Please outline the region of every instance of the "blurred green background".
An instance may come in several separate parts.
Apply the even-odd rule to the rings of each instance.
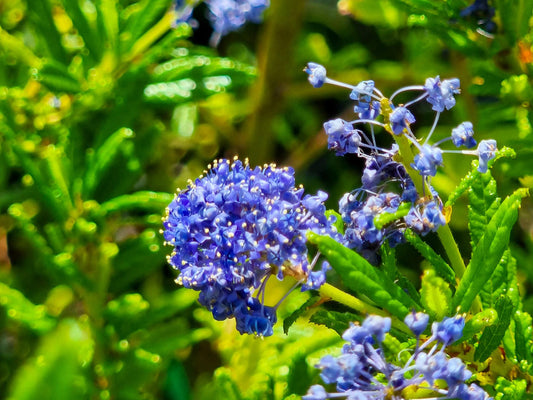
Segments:
[[[302,70],[309,60],[326,65],[330,77],[353,84],[371,78],[386,96],[405,85],[422,84],[427,77],[461,78],[462,93],[454,110],[443,114],[434,138],[449,136],[451,129],[466,119],[474,123],[477,140],[491,138],[518,151],[516,159],[499,161],[494,172],[502,195],[519,186],[533,187],[532,79],[533,57],[531,26],[533,0],[495,0],[489,3],[494,9],[495,17],[464,13],[469,1],[375,0],[272,0],[263,24],[251,24],[223,38],[217,49],[207,46],[211,32],[202,3],[195,10],[198,28],[174,23],[171,0],[0,0],[0,397],[12,399],[298,399],[318,377],[312,366],[325,352],[338,351],[339,338],[335,332],[300,318],[286,336],[279,322],[272,337],[263,340],[237,334],[232,321],[218,322],[196,304],[196,293],[178,288],[174,281],[176,274],[167,264],[161,233],[161,218],[176,189],[198,176],[213,158],[239,156],[259,165],[269,162],[292,166],[307,192],[328,191],[330,208],[336,208],[339,197],[360,185],[361,162],[353,157],[340,158],[327,151],[321,123],[340,116],[350,120],[354,112],[346,91],[336,87],[311,88]],[[513,252],[517,258],[525,311],[533,313],[532,203],[526,199],[513,238]],[[469,158],[450,154],[434,182],[444,200],[470,166]],[[471,250],[466,228],[466,205],[460,202],[454,209],[451,224],[465,255]],[[417,281],[420,274],[420,260],[406,244],[398,249],[404,272]],[[293,292],[280,311],[281,319],[300,307],[310,295]],[[416,127],[422,132],[428,131],[435,114],[420,106]],[[288,290],[287,283],[274,282],[267,292],[275,302]],[[390,138],[381,135],[379,144],[390,145]]]

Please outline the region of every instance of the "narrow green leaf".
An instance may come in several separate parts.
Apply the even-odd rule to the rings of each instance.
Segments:
[[[494,272],[491,277],[483,287],[480,293],[481,300],[484,307],[493,307],[497,299],[502,295],[507,295],[513,302],[514,310],[517,310],[520,304],[520,298],[517,286],[516,261],[512,256],[510,250],[507,249],[504,253]]]
[[[157,212],[163,212],[173,199],[175,195],[159,192],[143,191],[133,193],[116,197],[101,204],[100,207],[95,208],[93,212],[95,216],[100,216],[116,212],[127,211],[135,209],[139,209]]]
[[[482,288],[492,275],[509,243],[510,235],[511,230],[518,216],[518,210],[522,198],[528,195],[527,189],[519,189],[510,196],[505,199],[489,222],[486,230],[475,249],[471,260],[462,279],[459,284],[453,300],[453,309],[460,307],[459,312],[463,312],[468,311],[474,299]]]
[[[374,219],[374,224],[377,229],[381,229],[388,224],[393,222],[407,215],[408,214],[412,204],[403,202],[399,207],[397,211],[393,213],[389,213],[385,212],[378,214]]]
[[[288,334],[289,329],[292,325],[297,319],[308,311],[309,307],[315,304],[320,300],[321,296],[311,296],[297,309],[284,319],[283,324],[283,330],[285,334]]]
[[[381,247],[381,257],[382,263],[381,267],[389,279],[393,280],[393,281],[397,278],[398,274],[398,270],[396,262],[396,258],[395,249],[390,247],[386,241]]]
[[[341,336],[350,326],[350,322],[362,322],[362,317],[358,315],[347,312],[340,312],[324,310],[319,310],[313,314],[310,319],[310,322],[320,325],[323,325],[335,331]]]
[[[455,284],[455,273],[453,270],[439,254],[438,254],[426,243],[415,233],[408,229],[404,232],[404,235],[407,240],[431,265],[434,269],[436,273],[447,281],[447,282]]]
[[[55,326],[56,322],[53,318],[48,315],[44,306],[42,305],[37,306],[25,297],[23,293],[0,282],[0,307],[5,308],[7,317],[12,320],[23,324],[32,330],[38,333],[43,334],[49,331]]]
[[[425,309],[433,319],[438,321],[442,320],[445,316],[450,315],[451,301],[452,294],[448,283],[438,276],[436,274],[434,270],[429,269],[424,271],[421,284],[421,302]]]
[[[121,33],[121,40],[120,45],[121,53],[127,53],[132,47],[136,40],[140,37],[152,26],[156,23],[157,19],[161,17],[164,12],[170,7],[170,0],[145,0],[135,3],[126,9],[122,14],[123,16],[128,15],[128,17],[124,28]]]
[[[17,370],[16,374],[10,383],[10,392],[7,398],[15,400],[67,400],[84,397],[87,383],[83,373],[83,365],[90,365],[94,349],[94,343],[87,328],[72,320],[63,320],[56,329],[43,337],[34,357],[28,360],[22,367]]]
[[[392,281],[381,271],[371,265],[368,261],[358,254],[344,246],[328,236],[321,236],[309,231],[308,236],[309,242],[316,244],[323,255],[327,258],[331,265],[341,277],[345,285],[351,289],[366,296],[378,305],[387,310],[400,319],[403,319],[408,312],[413,309],[418,309],[417,304],[397,285]]]
[[[483,235],[490,220],[501,203],[501,199],[497,196],[496,183],[489,171],[484,174],[479,174],[477,179],[471,182],[468,192],[469,202],[469,219],[468,223],[472,242],[472,249],[475,249],[475,247]]]
[[[503,27],[503,31],[511,43],[511,46],[527,34],[529,30],[529,23],[533,10],[533,0],[495,0],[495,3],[498,10]]]
[[[462,337],[455,344],[470,340],[473,336],[479,333],[484,329],[489,326],[493,325],[497,322],[498,318],[497,312],[494,309],[490,308],[482,311],[476,314],[470,319],[466,322]]]
[[[38,69],[34,75],[34,78],[39,81],[52,91],[59,92],[64,92],[73,94],[77,94],[82,90],[79,80],[70,73],[65,65],[54,60],[46,60],[40,69]]]
[[[521,311],[517,311],[513,317],[515,324],[515,330],[514,335],[516,346],[515,351],[518,361],[526,360],[529,364],[533,363],[533,324],[532,317],[528,313]]]
[[[77,0],[63,0],[62,3],[66,11],[83,40],[86,47],[89,51],[89,54],[93,61],[97,61],[101,59],[103,51],[102,40],[95,26],[91,26],[87,17],[82,9],[80,2]]]
[[[233,379],[231,370],[224,367],[220,367],[215,371],[214,375],[215,383],[221,394],[221,398],[229,400],[242,400],[243,398],[241,394],[237,384]]]
[[[498,314],[498,320],[495,324],[486,328],[485,329],[480,339],[474,355],[474,360],[478,362],[484,362],[500,344],[510,323],[512,315],[513,307],[512,301],[507,297],[501,296],[496,303],[495,308]]]
[[[116,156],[121,152],[124,142],[133,138],[134,134],[132,130],[127,128],[122,128],[117,131],[108,137],[106,141],[95,151],[89,161],[85,175],[84,182],[84,198],[90,198],[93,192],[98,184],[100,179],[104,173],[111,164]]]
[[[101,28],[100,36],[105,37],[108,44],[111,49],[115,50],[118,44],[119,26],[119,19],[116,0],[97,0],[96,4],[97,4],[98,21]]]
[[[52,58],[64,64],[67,64],[67,56],[64,48],[62,45],[61,36],[56,27],[53,17],[51,4],[49,0],[34,0],[28,9],[30,17],[40,31],[44,46],[46,46]]]

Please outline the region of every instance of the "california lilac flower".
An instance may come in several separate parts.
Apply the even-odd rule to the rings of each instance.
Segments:
[[[336,155],[342,156],[348,153],[357,153],[359,149],[359,145],[361,142],[361,138],[358,132],[353,127],[351,124],[341,119],[336,119],[324,123],[324,129],[328,137],[328,149],[335,150]]]
[[[314,196],[304,195],[304,188],[295,188],[294,171],[290,168],[278,168],[274,165],[253,169],[236,158],[233,162],[223,159],[214,162],[209,171],[178,193],[167,209],[167,216],[164,222],[164,239],[175,248],[168,262],[181,272],[176,281],[188,288],[200,291],[199,302],[212,312],[215,319],[222,320],[233,317],[237,320],[237,329],[242,333],[254,333],[265,336],[272,334],[272,325],[276,320],[275,307],[267,307],[262,302],[266,280],[274,274],[281,280],[287,274],[295,276],[298,280],[307,281],[305,288],[317,288],[324,282],[327,265],[314,273],[307,257],[306,232],[311,230],[317,233],[338,236],[331,220],[326,218],[324,202],[327,196],[323,191]]]
[[[456,147],[464,146],[468,148],[474,147],[477,143],[473,137],[474,134],[472,122],[463,122],[457,127],[452,130],[452,141]]]
[[[352,85],[328,78],[326,69],[321,65],[309,63],[306,69],[311,84],[316,88],[326,84],[339,86],[350,90],[349,98],[355,102],[354,111],[360,118],[348,122],[338,118],[325,123],[324,128],[328,138],[328,147],[340,156],[351,153],[365,159],[365,168],[361,178],[362,186],[345,194],[339,202],[339,211],[345,226],[343,244],[355,250],[373,264],[379,263],[378,251],[385,240],[392,247],[402,242],[406,228],[423,235],[434,232],[447,223],[443,210],[443,203],[430,182],[444,162],[443,153],[457,153],[479,157],[479,171],[486,172],[488,160],[495,157],[496,141],[482,141],[477,150],[446,150],[441,146],[450,140],[457,146],[473,147],[476,143],[472,123],[464,122],[452,130],[451,135],[432,144],[430,140],[437,126],[441,113],[452,108],[456,104],[455,95],[460,94],[460,82],[456,78],[441,80],[439,76],[427,79],[424,85],[409,86],[399,89],[387,99],[376,87],[374,81],[368,80]],[[410,109],[413,104],[427,100],[435,112],[434,122],[425,139],[416,138],[414,126],[416,119]],[[413,162],[406,166],[401,163],[403,154],[399,154],[399,147],[395,143],[389,150],[378,146],[375,133],[377,127],[393,135],[396,141],[409,141],[405,146],[411,146]],[[398,106],[392,101],[400,94],[413,91],[421,93],[414,99]],[[421,180],[409,175],[417,172],[421,176]],[[365,130],[358,128],[362,125],[367,126]]]
[[[432,78],[428,78],[425,83],[424,87],[428,94],[427,101],[433,106],[432,109],[438,112],[451,109],[456,103],[454,96],[454,94],[460,94],[460,84],[459,79],[456,78],[448,80],[441,81],[439,76]]]
[[[495,157],[495,153],[497,150],[497,144],[495,140],[482,140],[478,146],[477,153],[479,157],[479,164],[478,171],[482,173],[486,173],[488,169],[488,162]]]
[[[445,348],[461,337],[465,319],[461,316],[445,319],[441,322],[434,322],[431,329],[432,335],[422,343],[420,337],[428,323],[429,317],[421,313],[407,315],[405,322],[417,338],[417,344],[408,360],[404,362],[396,355],[391,355],[390,362],[384,351],[383,343],[391,327],[391,318],[372,315],[366,318],[361,325],[352,324],[344,333],[342,337],[347,342],[342,349],[341,355],[337,357],[326,356],[315,366],[321,370],[320,376],[325,384],[334,384],[337,391],[330,393],[321,385],[312,385],[302,400],[324,400],[330,398],[343,398],[351,400],[383,400],[388,399],[399,400],[406,399],[405,392],[417,392],[417,398],[425,399],[491,400],[485,391],[474,383],[468,384],[464,383],[473,376],[460,358],[447,356]]]
[[[327,71],[322,65],[315,63],[309,62],[304,70],[308,75],[308,79],[312,86],[316,88],[320,87],[325,83]]]
[[[411,112],[407,108],[403,107],[398,107],[393,110],[390,116],[391,127],[394,134],[399,136],[407,126],[415,122],[415,118]]]
[[[436,174],[437,167],[442,165],[443,161],[442,156],[442,151],[439,147],[435,147],[425,144],[420,148],[420,152],[415,156],[414,161],[413,167],[423,176],[435,176]]]

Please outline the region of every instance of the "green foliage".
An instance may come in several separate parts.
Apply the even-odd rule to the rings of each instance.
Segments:
[[[489,280],[497,266],[509,242],[511,229],[516,221],[518,214],[518,208],[522,198],[527,195],[527,190],[523,189],[519,189],[513,194],[505,199],[496,211],[488,224],[486,229],[473,252],[472,258],[465,274],[461,280],[453,299],[453,307],[459,307],[463,311],[469,309],[475,297],[483,286]]]
[[[450,315],[450,311],[452,294],[449,285],[432,270],[426,270],[423,275],[420,291],[422,304],[427,313],[434,319],[438,321],[442,320],[445,316]]]
[[[319,236],[309,231],[308,236],[309,241],[318,246],[319,250],[328,260],[333,268],[341,277],[346,286],[357,293],[365,295],[375,303],[389,311],[400,319],[403,319],[410,309],[417,309],[418,307],[415,301],[406,294],[403,290],[381,271],[372,266],[367,260],[355,252],[345,247],[328,236]]]
[[[496,324],[490,326],[485,329],[480,339],[474,355],[474,361],[485,361],[490,355],[499,345],[506,331],[508,330],[511,319],[513,307],[512,301],[507,297],[501,296],[497,301],[495,305],[495,310],[499,316]]]

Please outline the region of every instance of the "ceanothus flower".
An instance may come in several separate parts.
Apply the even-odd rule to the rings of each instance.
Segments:
[[[395,135],[400,135],[407,126],[412,123],[415,122],[415,118],[411,112],[405,107],[400,106],[394,109],[390,116],[391,129]]]
[[[458,126],[452,130],[452,141],[456,147],[464,146],[470,148],[474,147],[477,143],[473,137],[474,133],[472,123],[467,121],[462,123]]]
[[[327,76],[327,72],[325,68],[321,65],[313,62],[309,62],[304,70],[308,75],[308,79],[312,86],[316,88],[321,87],[325,83]]]
[[[435,111],[440,112],[451,109],[456,103],[454,95],[460,93],[460,82],[457,78],[441,81],[439,76],[432,78],[427,78],[424,87],[428,95],[427,100],[433,107],[431,108]]]
[[[353,127],[353,125],[339,118],[324,123],[324,129],[328,137],[328,149],[335,150],[336,155],[344,155],[347,153],[357,153],[361,142],[361,138],[358,132]]]
[[[437,167],[442,165],[443,161],[442,156],[442,150],[438,147],[431,146],[427,144],[425,144],[420,148],[420,152],[414,157],[414,163],[412,166],[423,176],[435,176]]]
[[[265,336],[272,334],[272,324],[276,321],[275,308],[266,306],[257,299],[263,294],[266,280],[274,274],[281,280],[287,273],[307,281],[305,288],[317,288],[324,282],[325,266],[320,270],[312,272],[307,256],[306,235],[307,230],[338,237],[332,221],[325,216],[326,193],[320,191],[316,196],[304,195],[303,187],[295,187],[294,172],[291,168],[278,168],[274,165],[253,168],[237,159],[232,162],[224,159],[214,162],[205,175],[190,183],[186,189],[178,192],[173,201],[169,204],[164,222],[164,239],[175,248],[168,262],[180,272],[176,282],[188,288],[200,291],[199,302],[212,312],[215,319],[222,320],[233,317],[237,320],[237,329],[242,333],[254,333]]]
[[[323,400],[333,398],[344,398],[350,400],[383,400],[387,399],[400,400],[406,399],[405,393],[417,392],[416,398],[429,399],[491,400],[485,391],[474,383],[468,384],[464,383],[473,376],[460,358],[447,356],[446,347],[461,337],[465,319],[461,316],[445,319],[441,322],[434,322],[432,326],[432,335],[422,343],[420,337],[428,322],[429,316],[422,313],[407,314],[405,322],[417,338],[417,343],[410,358],[402,363],[400,356],[393,355],[386,357],[383,344],[391,328],[391,318],[372,315],[366,318],[361,325],[352,324],[342,336],[346,342],[339,357],[328,355],[322,358],[316,367],[321,370],[320,376],[325,384],[335,384],[337,392],[329,392],[321,385],[312,385],[302,400]]]
[[[492,140],[482,140],[479,144],[477,149],[477,153],[479,157],[479,162],[478,171],[482,173],[486,173],[488,169],[488,161],[492,160],[495,157],[497,149],[497,144],[496,140],[490,139]]]

